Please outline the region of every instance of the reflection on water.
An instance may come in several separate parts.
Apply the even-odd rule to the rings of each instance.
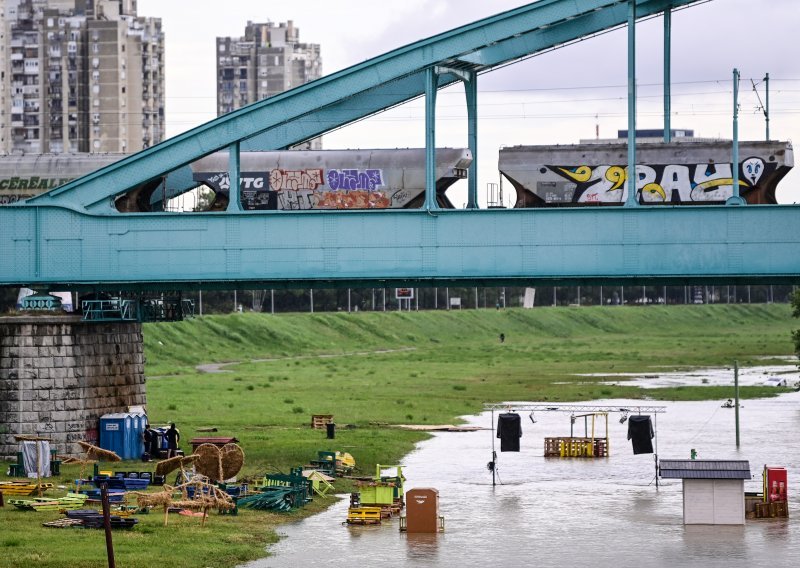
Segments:
[[[437,487],[440,497],[440,513],[446,517],[446,533],[437,535],[409,535],[400,533],[396,519],[379,526],[357,527],[342,525],[350,499],[341,499],[326,512],[282,528],[286,537],[269,550],[274,556],[248,564],[249,568],[304,567],[363,564],[411,567],[443,567],[492,565],[693,567],[786,566],[794,564],[800,556],[800,393],[791,393],[775,399],[749,400],[741,412],[741,450],[735,448],[734,410],[721,408],[720,401],[664,403],[668,410],[657,418],[657,447],[661,458],[688,458],[691,448],[697,449],[699,459],[749,459],[753,479],[745,483],[745,491],[760,491],[763,464],[788,467],[791,519],[747,521],[745,526],[683,526],[682,521],[682,485],[680,480],[662,480],[656,490],[653,455],[633,455],[627,436],[627,425],[609,419],[611,456],[600,460],[543,458],[543,437],[569,435],[570,421],[566,413],[536,413],[537,424],[524,423],[520,453],[498,453],[498,484],[495,488],[486,465],[491,458],[491,432],[437,433],[404,459],[407,488]],[[490,428],[490,413],[468,419],[469,424]],[[635,401],[596,401],[611,406],[635,406]],[[347,444],[345,431],[340,443]]]
[[[410,560],[418,559],[425,562],[432,563],[436,563],[439,544],[439,535],[435,534],[425,534],[414,533],[403,535],[406,541],[405,547],[407,552],[407,558]]]

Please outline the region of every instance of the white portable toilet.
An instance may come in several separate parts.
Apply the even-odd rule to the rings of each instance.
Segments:
[[[659,471],[662,478],[683,479],[683,506],[684,524],[689,525],[699,524],[718,525],[745,525],[744,479],[752,479],[748,460],[659,460]]]

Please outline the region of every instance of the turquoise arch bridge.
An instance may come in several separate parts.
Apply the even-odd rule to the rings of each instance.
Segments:
[[[463,81],[467,100],[470,150],[477,156],[477,75],[518,59],[647,17],[693,4],[698,0],[542,0],[426,39],[233,112],[18,205],[0,208],[0,285],[27,285],[39,288],[102,289],[172,289],[310,285],[327,286],[476,283],[485,284],[643,282],[678,283],[703,280],[719,282],[796,282],[800,274],[798,206],[613,207],[562,209],[478,210],[475,160],[470,169],[469,201],[467,210],[442,210],[436,205],[434,170],[436,90]],[[234,183],[228,211],[211,213],[120,213],[114,206],[116,197],[168,178],[191,181],[186,173],[189,163],[218,150],[228,149],[230,179],[239,179],[239,151],[282,149],[424,95],[426,102],[426,155],[428,168],[425,207],[417,210],[345,211],[242,211]]]

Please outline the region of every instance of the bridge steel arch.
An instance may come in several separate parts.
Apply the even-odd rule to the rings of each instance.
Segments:
[[[426,207],[420,210],[342,211],[240,211],[236,184],[231,184],[231,204],[225,213],[118,213],[113,199],[125,192],[168,175],[185,174],[188,163],[221,149],[229,149],[231,179],[238,179],[240,150],[282,149],[426,94],[428,164],[432,164],[435,141],[435,90],[464,80],[470,125],[469,146],[476,153],[475,98],[477,75],[517,59],[649,16],[692,4],[698,0],[541,0],[414,43],[223,116],[18,205],[0,208],[0,285],[28,285],[40,288],[115,289],[222,287],[423,283],[430,285],[458,283],[511,284],[518,283],[686,282],[707,279],[732,282],[795,281],[800,273],[798,208],[793,206],[619,207],[561,210],[476,210],[475,169],[471,173],[469,210],[437,210],[430,179],[426,191]]]

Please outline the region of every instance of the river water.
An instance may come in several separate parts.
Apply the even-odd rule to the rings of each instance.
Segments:
[[[486,466],[492,452],[491,413],[466,418],[468,424],[487,429],[473,432],[442,432],[421,443],[404,460],[407,488],[432,487],[439,490],[440,514],[446,517],[446,532],[435,535],[410,535],[399,532],[399,520],[391,519],[378,526],[344,526],[349,499],[342,499],[324,513],[281,527],[282,540],[268,551],[272,556],[247,564],[247,568],[319,567],[364,565],[402,567],[512,566],[583,566],[778,567],[796,565],[800,560],[800,393],[794,392],[776,398],[744,401],[740,413],[741,448],[736,449],[734,410],[721,407],[721,401],[662,403],[666,411],[657,415],[657,443],[659,458],[689,458],[691,449],[698,451],[698,459],[749,459],[752,479],[745,482],[745,491],[760,491],[763,464],[787,467],[790,519],[748,520],[744,526],[683,526],[681,480],[660,480],[656,489],[653,455],[633,455],[625,424],[619,424],[619,414],[609,415],[610,457],[598,459],[543,458],[543,437],[570,435],[570,415],[560,412],[536,412],[534,424],[524,412],[520,453],[498,453],[498,484],[493,487],[491,473]],[[592,404],[625,407],[635,406],[643,401],[604,400]],[[583,422],[578,418],[574,435],[583,435]]]

